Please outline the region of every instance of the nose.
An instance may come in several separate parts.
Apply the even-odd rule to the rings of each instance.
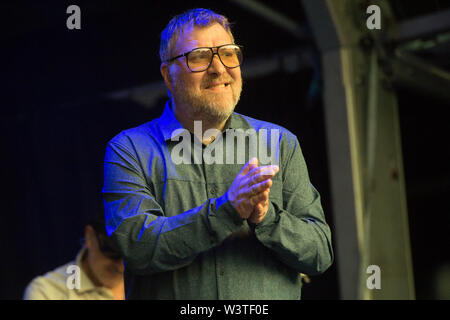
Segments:
[[[211,63],[208,69],[207,70],[208,73],[217,74],[221,74],[225,72],[226,72],[226,68],[222,63],[217,53],[214,53]]]

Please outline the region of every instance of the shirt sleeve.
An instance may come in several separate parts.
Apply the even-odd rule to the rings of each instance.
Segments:
[[[261,243],[275,252],[279,259],[299,272],[311,275],[322,273],[333,263],[333,252],[331,242],[331,231],[326,222],[320,200],[320,195],[310,182],[306,164],[296,137],[295,142],[287,162],[280,171],[282,178],[282,205],[274,201],[269,201],[269,209],[263,221],[255,227],[255,234]]]
[[[37,277],[30,282],[26,288],[24,293],[23,300],[51,300],[48,294],[49,293],[54,292],[54,290],[51,290],[51,286],[47,285],[46,284],[44,279],[40,277]]]
[[[148,186],[137,156],[132,147],[115,142],[110,142],[107,147],[104,163],[104,178],[103,195],[107,230],[125,259],[127,266],[133,273],[141,275],[167,271],[183,267],[191,263],[197,255],[219,245],[224,240],[243,225],[243,220],[228,200],[225,194],[217,198],[210,198],[201,205],[184,212],[165,213]]]

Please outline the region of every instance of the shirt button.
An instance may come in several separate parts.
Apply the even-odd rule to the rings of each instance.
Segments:
[[[216,193],[216,189],[215,188],[211,188],[210,191],[210,193],[214,195]]]

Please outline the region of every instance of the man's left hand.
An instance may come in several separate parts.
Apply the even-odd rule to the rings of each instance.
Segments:
[[[264,196],[263,200],[256,204],[253,210],[253,211],[248,219],[248,221],[254,224],[258,224],[262,222],[262,221],[266,215],[269,207],[269,196],[270,188],[263,192]]]
[[[269,196],[271,184],[270,185],[267,189],[262,192],[263,197],[259,202],[254,205],[254,208],[251,214],[248,219],[249,222],[253,224],[258,224],[262,222],[268,211],[269,205]],[[253,169],[258,167],[258,161],[255,162],[257,163],[252,164],[250,168],[250,172]]]

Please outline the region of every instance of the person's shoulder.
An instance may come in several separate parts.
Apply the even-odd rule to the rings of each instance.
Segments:
[[[282,138],[279,140],[286,140],[290,144],[295,144],[297,137],[293,132],[286,128],[281,125],[277,124],[271,122],[258,119],[245,115],[235,112],[234,111],[235,116],[241,121],[244,121],[252,128],[257,132],[259,132],[266,129],[269,134],[274,134],[274,133],[278,134]]]
[[[111,139],[108,143],[114,143],[122,145],[126,145],[130,144],[137,145],[143,142],[147,142],[158,139],[157,120],[158,119],[154,119],[138,126],[123,130]]]
[[[66,296],[67,286],[67,278],[70,273],[69,266],[76,265],[76,261],[72,261],[53,270],[48,272],[43,275],[36,277],[30,281],[25,290],[23,300],[53,300],[62,299]]]

